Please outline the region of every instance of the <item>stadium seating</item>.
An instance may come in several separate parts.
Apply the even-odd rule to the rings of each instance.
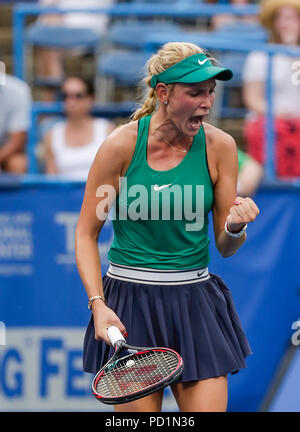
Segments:
[[[243,83],[242,76],[244,63],[248,54],[247,52],[241,52],[221,51],[217,56],[221,64],[232,69],[234,75],[232,80],[221,83],[219,90],[219,96],[221,99],[219,105],[219,112],[215,114],[220,118],[230,118],[234,119],[238,118],[242,118],[246,115],[246,110],[243,106],[241,95],[241,90]],[[234,39],[238,37],[241,40],[260,42],[266,42],[268,39],[268,33],[260,24],[241,21],[237,21],[223,26],[213,32],[213,34],[216,38],[223,39],[229,38]]]
[[[180,31],[180,26],[174,22],[158,21],[149,21],[137,20],[133,21],[125,20],[127,21],[122,21],[112,24],[109,30],[108,35],[108,41],[120,47],[124,47],[132,49],[138,49],[143,50],[147,36],[152,33],[162,32],[176,32]]]
[[[29,27],[26,32],[26,46],[29,52],[31,47],[57,48],[67,50],[76,49],[80,48],[86,50],[84,51],[93,53],[96,59],[102,39],[101,35],[92,29],[88,28],[75,28],[60,26],[41,25],[40,23],[35,23]],[[57,86],[61,83],[51,79],[39,79],[35,80],[29,77],[28,80],[37,85],[52,85]]]
[[[253,23],[239,20],[222,26],[215,30],[216,36],[221,37],[234,37],[238,35],[239,38],[264,42],[268,40],[269,35],[265,28],[258,23]]]
[[[143,76],[145,71],[145,64],[150,54],[145,54],[143,50],[148,36],[162,31],[171,33],[180,32],[180,26],[174,22],[150,20],[122,20],[112,24],[108,32],[106,49],[97,64],[98,84],[103,88],[103,78],[106,78],[105,92],[100,90],[98,94],[99,98],[104,101],[113,98],[113,92],[116,87],[135,87]]]
[[[145,71],[145,64],[149,57],[147,53],[142,52],[122,51],[113,51],[100,58],[98,65],[98,71],[103,75],[112,78],[116,81],[118,85],[127,86],[135,86],[140,79],[142,78]]]

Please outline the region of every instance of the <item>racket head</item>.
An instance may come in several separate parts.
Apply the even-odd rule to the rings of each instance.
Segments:
[[[112,405],[130,402],[146,396],[166,387],[175,381],[181,376],[184,367],[182,357],[175,351],[171,349],[162,347],[145,348],[135,347],[126,344],[122,344],[117,347],[113,356],[99,371],[95,376],[92,383],[92,391],[97,400],[105,404]],[[122,357],[119,355],[123,348],[137,351]]]

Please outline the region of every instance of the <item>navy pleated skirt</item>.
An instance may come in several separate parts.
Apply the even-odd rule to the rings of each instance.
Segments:
[[[219,276],[210,273],[210,278],[205,281],[182,285],[151,285],[124,281],[112,278],[106,275],[103,277],[104,293],[107,304],[117,315],[125,326],[128,334],[127,341],[130,345],[143,346],[162,346],[172,348],[181,354],[184,362],[184,371],[180,381],[186,382],[196,380],[201,380],[237,372],[242,368],[246,368],[245,357],[252,353],[233,302],[231,292]],[[113,348],[104,342],[95,340],[93,317],[92,315],[84,338],[83,367],[84,371],[96,374],[101,367],[109,360],[113,353]]]

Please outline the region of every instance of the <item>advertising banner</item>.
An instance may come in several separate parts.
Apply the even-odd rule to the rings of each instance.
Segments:
[[[110,406],[100,405],[90,393],[91,376],[82,372],[82,347],[84,334],[90,315],[87,305],[87,297],[76,267],[74,244],[75,227],[78,219],[85,185],[73,183],[61,184],[34,184],[0,188],[0,411],[76,411],[111,410]],[[271,383],[281,359],[291,341],[293,322],[298,319],[300,307],[299,297],[300,277],[296,270],[300,235],[299,217],[300,209],[300,195],[298,190],[267,190],[261,189],[255,198],[261,212],[254,224],[249,224],[247,241],[234,257],[223,259],[215,249],[212,225],[210,220],[211,254],[210,271],[219,274],[230,288],[239,314],[253,352],[247,359],[248,368],[229,378],[229,411],[254,411],[258,410]],[[103,275],[108,267],[107,252],[113,239],[112,222],[107,219],[100,236],[99,246]],[[178,409],[170,392],[166,390],[164,409],[172,411]]]

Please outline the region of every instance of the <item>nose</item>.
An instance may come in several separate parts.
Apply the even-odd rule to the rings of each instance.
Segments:
[[[212,106],[213,102],[212,99],[212,95],[208,93],[207,95],[202,97],[201,99],[200,106],[202,109],[206,109],[209,110]]]

